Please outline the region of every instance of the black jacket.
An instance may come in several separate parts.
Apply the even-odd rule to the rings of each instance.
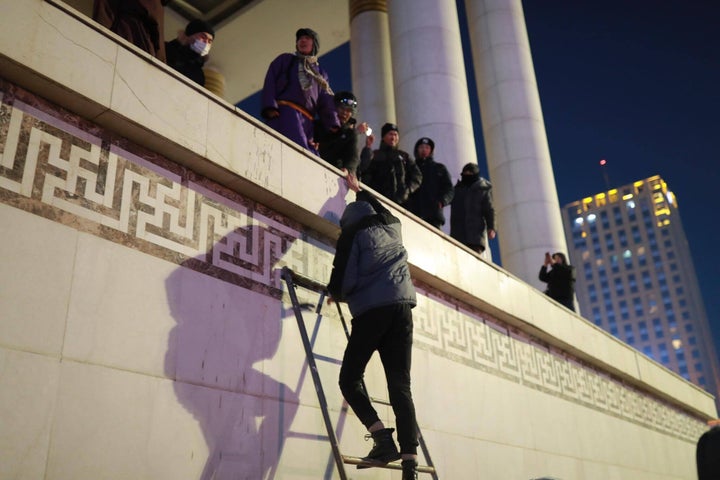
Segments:
[[[166,42],[165,47],[167,60],[167,64],[180,73],[202,86],[205,86],[205,76],[203,70],[203,66],[207,58],[200,55],[192,50],[187,46],[182,45],[176,38],[174,41]]]
[[[450,204],[454,196],[454,192],[451,179],[447,169],[443,164],[435,162],[431,156],[423,159],[415,159],[422,175],[422,182],[417,190],[410,195],[407,205],[408,210],[429,223],[438,228],[446,223],[442,207]]]
[[[380,149],[373,152],[373,156],[367,168],[362,174],[362,181],[376,191],[401,206],[405,206],[410,194],[418,189],[422,181],[422,173],[416,164],[410,157],[408,153],[382,143]]]
[[[356,120],[352,117],[346,124],[342,125],[337,132],[332,132],[324,128],[320,122],[316,122],[314,138],[319,144],[319,156],[326,161],[339,169],[346,168],[350,173],[355,173],[360,161],[357,148],[357,140],[358,136],[355,128]]]
[[[573,266],[557,263],[548,271],[547,267],[543,265],[540,270],[539,275],[539,280],[547,283],[547,289],[545,293],[550,297],[559,302],[565,305],[572,310],[574,310],[574,295],[575,271]]]
[[[485,249],[485,229],[495,230],[495,213],[492,201],[492,186],[488,180],[480,178],[469,186],[459,180],[454,189],[454,197],[451,204],[451,236],[462,243],[469,246],[480,246]]]

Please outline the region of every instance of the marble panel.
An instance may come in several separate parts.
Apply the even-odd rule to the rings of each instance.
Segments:
[[[72,272],[77,241],[77,231],[55,222],[33,215],[0,203],[0,236],[3,240],[0,252],[0,343],[7,347],[36,352],[56,357],[60,355],[66,323],[67,310],[72,281]]]
[[[273,136],[253,122],[247,121],[235,111],[210,103],[208,122],[207,144],[205,158],[255,183],[265,189],[278,195],[282,194],[281,188],[282,160],[282,144]]]
[[[96,103],[97,107],[87,111],[91,115],[96,114],[106,108],[110,103],[118,45],[110,39],[99,35],[91,28],[78,22],[75,18],[48,3],[41,0],[27,0],[20,2],[4,2],[2,15],[13,20],[4,22],[5,26],[0,33],[0,50],[15,62],[58,84],[71,85],[85,97]],[[26,74],[24,80],[29,80]]]
[[[532,324],[548,334],[568,344],[575,345],[574,339],[570,335],[573,322],[581,321],[567,309],[564,307],[548,301],[548,297],[543,293],[535,289],[526,286],[527,292],[528,316],[531,320]]]
[[[173,293],[166,286],[166,281],[177,265],[88,234],[80,234],[75,267],[73,273],[73,290],[68,309],[68,320],[63,353],[66,358],[159,376],[173,377],[174,370],[166,371],[174,363],[169,356],[174,350],[172,330],[174,324],[169,299]]]
[[[61,378],[47,468],[47,477],[59,480],[85,478],[126,479],[149,479],[147,472],[148,459],[146,447],[152,418],[154,398],[160,379],[117,370],[81,364],[66,360],[62,365]]]
[[[289,201],[318,216],[334,223],[338,223],[346,204],[354,200],[355,196],[352,192],[348,193],[348,189],[343,178],[339,177],[337,171],[318,157],[306,158],[304,154],[297,150],[299,147],[282,144],[282,164],[280,168],[282,176],[282,196],[285,201]]]
[[[120,116],[154,135],[161,136],[199,155],[205,155],[208,127],[208,112],[210,99],[190,86],[176,80],[174,76],[157,67],[153,61],[143,61],[133,52],[121,48],[118,53],[115,73],[112,84],[113,88],[110,106],[113,112],[107,116]],[[104,123],[108,120],[98,119]]]
[[[57,359],[34,354],[0,348],[0,436],[0,479],[37,479],[46,478],[47,451],[51,436],[53,419],[56,411],[56,399],[59,380],[60,364]]]

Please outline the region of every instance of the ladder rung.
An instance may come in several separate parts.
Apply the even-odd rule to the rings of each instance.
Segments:
[[[402,466],[400,462],[392,462],[384,464],[363,460],[362,458],[358,457],[343,455],[342,458],[344,463],[367,467],[401,470]],[[417,471],[423,473],[436,473],[434,467],[423,465],[418,465]]]
[[[392,406],[392,404],[387,400],[382,399],[374,397],[370,397],[370,401],[374,403],[381,404],[388,406]]]
[[[335,358],[319,354],[313,352],[314,358],[317,360],[338,365],[342,365],[342,360],[340,359]]]
[[[283,267],[282,272],[290,276],[295,284],[314,291],[319,292],[324,292],[326,289],[326,285],[320,283],[315,280],[297,273],[291,269],[287,267]]]

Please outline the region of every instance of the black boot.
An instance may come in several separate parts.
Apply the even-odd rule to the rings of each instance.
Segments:
[[[363,460],[384,465],[392,461],[400,459],[401,456],[393,439],[392,436],[394,429],[390,428],[386,428],[377,431],[370,434],[374,442],[373,447],[367,456],[363,457]],[[358,469],[368,468],[370,467],[358,465]]]
[[[418,480],[417,469],[418,464],[416,460],[404,460],[401,462],[403,475],[402,476],[402,480]]]

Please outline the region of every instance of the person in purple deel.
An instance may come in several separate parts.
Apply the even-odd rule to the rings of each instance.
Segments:
[[[296,33],[296,53],[282,53],[271,63],[267,72],[262,93],[262,116],[272,128],[317,155],[317,144],[313,138],[314,122],[316,117],[327,131],[337,131],[340,126],[335,107],[333,93],[326,73],[320,66],[316,57],[319,46],[318,34],[310,28],[301,28]]]

